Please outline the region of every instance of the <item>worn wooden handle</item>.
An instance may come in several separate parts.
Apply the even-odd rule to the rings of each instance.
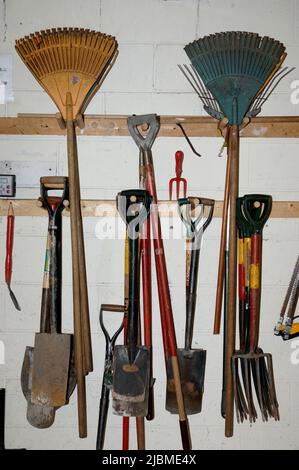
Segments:
[[[81,201],[80,187],[79,170],[76,137],[75,131],[73,135],[75,156],[74,157],[75,175],[75,183],[77,206],[77,216],[76,220],[77,224],[78,244],[79,270],[80,295],[81,307],[81,314],[83,357],[84,371],[86,375],[93,370],[93,364],[92,351],[90,327],[89,309],[87,281],[84,239],[82,218],[80,201]]]
[[[101,305],[101,309],[102,311],[111,312],[124,312],[125,310],[125,309],[124,305],[112,304],[103,304]]]
[[[177,356],[171,356],[171,362],[173,373],[178,410],[181,435],[182,445],[184,450],[191,450],[192,448],[191,436],[190,433],[188,419],[185,410],[183,395],[181,385],[179,365]]]
[[[231,365],[235,347],[236,319],[237,269],[237,232],[236,209],[236,203],[238,195],[239,181],[239,131],[238,126],[234,125],[231,129],[230,134],[230,151],[231,155],[230,174],[230,202],[229,241],[228,276],[228,293],[227,316],[227,344],[225,357],[226,363],[226,387],[225,436],[230,438],[233,434],[234,414],[234,385]]]
[[[231,159],[231,150],[228,151],[227,161],[225,182],[224,197],[222,215],[222,224],[221,229],[220,248],[219,252],[218,273],[217,282],[216,299],[215,310],[214,323],[214,327],[213,334],[220,334],[221,314],[222,310],[223,288],[224,283],[225,261],[225,254],[227,231],[228,210],[229,202],[230,177]],[[230,132],[229,130],[228,143],[230,147]]]
[[[180,421],[182,420],[179,421],[181,437],[182,439],[183,449],[186,451],[192,450],[191,442],[189,425],[187,421]]]
[[[60,176],[45,176],[40,178],[40,183],[44,185],[46,188],[53,189],[64,189],[64,186],[66,177]]]
[[[76,164],[74,160],[76,159],[75,138],[75,132],[73,118],[72,98],[69,91],[66,96],[67,108],[67,145],[68,161],[69,181],[70,203],[70,211],[72,258],[73,294],[74,328],[75,365],[76,369],[77,390],[78,398],[78,408],[79,436],[82,438],[87,436],[86,392],[83,356],[82,339],[83,335],[81,319],[80,279],[80,268],[79,263],[77,222],[78,214],[78,195],[76,189],[77,180],[76,175]]]

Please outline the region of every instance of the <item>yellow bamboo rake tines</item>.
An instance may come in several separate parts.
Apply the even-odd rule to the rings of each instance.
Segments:
[[[16,41],[16,50],[25,64],[40,84],[51,97],[60,111],[64,119],[66,118],[66,91],[70,92],[72,96],[74,116],[84,112],[90,100],[101,84],[117,56],[117,42],[114,37],[86,29],[72,28],[58,28],[37,32]]]

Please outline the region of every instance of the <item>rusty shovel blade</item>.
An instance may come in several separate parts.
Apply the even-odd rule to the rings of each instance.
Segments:
[[[177,349],[181,378],[182,390],[184,399],[186,414],[188,415],[200,413],[202,408],[202,400],[204,389],[204,383],[206,360],[206,350],[200,349],[192,349],[188,350],[184,349]],[[166,410],[173,414],[178,414],[177,401],[175,391],[174,381],[172,369],[170,360],[168,362],[167,379]]]
[[[47,406],[58,407],[66,404],[67,400],[68,381],[71,355],[71,339],[72,335],[68,334],[46,333],[37,333],[35,336],[34,356],[32,374],[32,380],[31,401],[36,404]]]
[[[148,403],[150,379],[150,364],[151,356],[149,347],[141,346],[136,347],[135,352],[134,361],[130,363],[128,347],[119,345],[115,347],[113,361],[113,384],[112,393],[114,414],[123,416],[140,417],[145,417],[148,412]]]
[[[55,417],[55,407],[43,406],[32,403],[31,399],[32,377],[32,368],[33,364],[34,348],[27,346],[25,352],[22,368],[21,375],[21,385],[22,391],[27,401],[27,412],[26,416],[29,423],[33,426],[37,428],[42,429],[49,428],[53,424]]]

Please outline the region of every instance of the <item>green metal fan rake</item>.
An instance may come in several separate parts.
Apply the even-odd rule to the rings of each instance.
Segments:
[[[217,119],[221,119],[225,116],[228,118],[230,125],[241,124],[244,117],[253,117],[260,113],[262,105],[264,104],[283,78],[295,68],[282,67],[286,54],[283,44],[273,39],[266,37],[261,38],[258,34],[245,32],[225,32],[204,37],[185,46],[185,50],[191,62],[191,66],[178,66],[202,101],[206,112]]]
[[[185,46],[185,51],[191,63],[190,67],[186,65],[179,67],[202,101],[206,112],[219,121],[226,117],[228,124],[228,151],[226,185],[223,210],[218,275],[214,333],[219,335],[221,316],[227,219],[229,205],[229,250],[228,273],[227,314],[227,328],[225,362],[226,377],[225,434],[228,438],[233,435],[234,395],[234,380],[232,368],[232,360],[235,350],[237,261],[236,201],[238,196],[239,178],[239,128],[244,122],[244,117],[248,120],[260,112],[262,106],[281,80],[294,69],[282,68],[286,55],[284,44],[271,38],[248,32],[224,32],[203,37]]]

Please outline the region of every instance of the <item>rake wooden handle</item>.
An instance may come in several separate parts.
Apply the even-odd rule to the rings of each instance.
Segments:
[[[220,248],[219,252],[218,275],[217,281],[216,300],[214,322],[214,327],[213,334],[220,334],[221,314],[222,309],[223,289],[224,282],[225,262],[225,252],[227,232],[228,209],[229,203],[230,177],[231,167],[231,151],[228,152],[227,161],[225,183],[224,197],[222,213],[222,224],[221,229]],[[230,135],[231,131],[229,129],[229,134],[228,138],[230,141]]]
[[[93,370],[92,348],[91,341],[90,325],[87,280],[86,269],[85,252],[84,241],[83,226],[80,201],[81,201],[80,186],[79,171],[76,139],[76,135],[74,132],[74,146],[76,153],[76,159],[75,157],[74,162],[76,173],[76,188],[78,204],[78,215],[77,220],[78,242],[79,266],[80,293],[81,307],[81,322],[83,333],[83,365],[85,374],[87,374]]]
[[[235,348],[236,314],[237,256],[237,238],[236,201],[238,196],[239,178],[239,130],[237,125],[233,125],[230,130],[229,143],[229,154],[231,154],[230,171],[230,202],[229,239],[228,279],[228,296],[227,319],[227,343],[225,359],[226,363],[226,387],[225,436],[230,438],[233,434],[234,410],[234,391],[232,370],[231,363]]]
[[[71,236],[72,258],[73,294],[74,330],[75,364],[77,385],[78,403],[79,436],[82,438],[87,436],[86,394],[82,341],[83,334],[81,320],[80,273],[78,235],[78,224],[77,224],[79,204],[78,195],[76,188],[77,183],[76,170],[76,165],[75,161],[77,154],[75,146],[75,131],[73,119],[73,110],[71,93],[66,93],[67,113],[67,117],[66,121],[67,131],[67,147],[68,161],[69,183]]]

